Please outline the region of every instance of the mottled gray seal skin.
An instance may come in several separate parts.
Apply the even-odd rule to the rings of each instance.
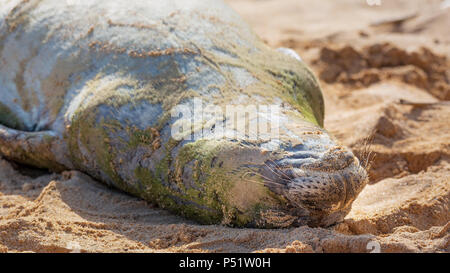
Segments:
[[[352,203],[367,182],[367,175],[356,157],[347,149],[341,146],[323,129],[324,105],[320,88],[315,77],[293,52],[285,49],[277,51],[267,47],[235,13],[220,0],[109,1],[0,0],[0,154],[11,160],[56,171],[79,170],[107,184],[142,198],[191,219],[207,224],[219,223],[244,227],[328,226],[341,221],[350,209]],[[251,138],[232,128],[226,138],[216,138],[216,127],[204,122],[170,114],[175,107],[192,106],[197,98],[202,104],[223,107],[231,105],[277,105],[282,110],[271,118],[258,108],[249,119],[249,125],[256,120],[279,121],[279,137],[269,139]],[[171,131],[174,125],[186,121],[194,122],[187,133],[195,138],[182,140],[174,138]]]

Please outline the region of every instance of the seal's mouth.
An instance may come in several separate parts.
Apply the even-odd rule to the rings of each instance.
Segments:
[[[357,158],[347,149],[339,145],[311,146],[302,144],[291,148],[281,160],[266,162],[260,171],[267,180],[267,187],[272,191],[282,196],[288,201],[290,209],[289,214],[298,216],[298,225],[306,224],[312,226],[328,226],[341,221],[350,210],[351,205],[367,182],[367,174]]]

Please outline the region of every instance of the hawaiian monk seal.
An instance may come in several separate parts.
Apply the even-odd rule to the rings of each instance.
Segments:
[[[341,221],[349,211],[352,203],[367,182],[367,174],[357,158],[347,149],[341,146],[323,129],[324,105],[320,87],[315,77],[295,53],[289,50],[274,50],[265,45],[237,15],[220,0],[103,1],[83,0],[0,0],[0,154],[10,160],[55,171],[79,170],[105,183],[142,198],[191,219],[207,224],[219,223],[246,227],[328,226]],[[236,116],[220,115],[211,122],[205,119],[206,114],[197,115],[198,110],[210,107],[222,109],[229,106],[244,107]],[[235,117],[244,121],[245,133],[233,126]],[[260,130],[265,122],[271,137]],[[255,121],[261,122],[254,130]]]

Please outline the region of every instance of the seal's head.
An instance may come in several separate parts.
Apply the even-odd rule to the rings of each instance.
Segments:
[[[329,226],[343,220],[350,210],[351,205],[367,182],[367,173],[352,152],[339,144],[323,127],[324,115],[324,103],[320,87],[314,76],[301,61],[293,50],[282,49],[269,60],[281,60],[273,65],[269,78],[274,82],[252,81],[257,88],[250,86],[247,91],[251,97],[242,90],[239,94],[233,93],[222,110],[223,103],[217,102],[210,109],[207,102],[193,100],[184,103],[182,108],[187,110],[176,111],[174,124],[190,124],[185,131],[187,136],[194,136],[193,140],[181,144],[183,152],[175,162],[181,162],[178,173],[183,174],[178,180],[183,181],[185,188],[194,188],[190,185],[200,185],[209,191],[205,194],[201,192],[202,203],[211,204],[220,208],[225,223],[238,226],[281,227],[305,225],[314,226]],[[240,79],[253,76],[236,69],[235,80],[243,85],[248,82]],[[260,88],[266,92],[251,93],[253,89]],[[217,105],[221,110],[217,116]],[[178,112],[183,113],[179,119]]]
[[[262,152],[260,158],[248,158],[249,165],[258,166],[252,178],[257,177],[272,194],[282,201],[282,206],[267,206],[265,212],[260,213],[260,226],[298,225],[321,226],[328,226],[342,221],[351,209],[351,205],[368,181],[368,177],[365,168],[361,164],[359,160],[348,148],[344,147],[323,128],[324,112],[324,103],[320,87],[314,77],[303,64],[301,59],[292,49],[281,48],[276,51],[290,57],[285,61],[290,62],[302,68],[301,72],[291,73],[295,75],[302,75],[293,81],[292,88],[300,92],[293,97],[300,103],[303,117],[297,116],[295,110],[282,103],[279,111],[267,118],[270,123],[277,123],[277,137],[269,141],[250,144],[258,147]],[[255,112],[254,119],[258,116],[258,121],[265,120],[266,114],[259,112]],[[251,199],[253,192],[247,191],[243,198]],[[244,148],[239,154],[252,154]],[[287,77],[284,81],[289,83],[292,79]],[[246,158],[243,156],[237,156],[233,158]],[[239,167],[245,164],[241,161]],[[270,203],[265,200],[265,205]],[[269,157],[264,151],[268,151]]]
[[[313,226],[330,226],[343,220],[350,210],[352,204],[367,182],[367,173],[357,157],[347,148],[342,146],[317,122],[310,121],[292,111],[286,104],[280,111],[269,114],[256,107],[242,107],[236,114],[237,119],[242,118],[248,126],[242,126],[242,132],[228,123],[233,123],[233,118],[224,119],[207,128],[203,127],[203,137],[184,145],[176,161],[181,168],[178,172],[183,175],[180,179],[188,189],[197,184],[209,189],[210,199],[219,201],[225,223],[240,226],[273,227],[282,227],[306,225]],[[275,127],[276,135],[272,138],[260,133],[261,126],[267,122],[279,124]],[[226,138],[214,138],[221,127]],[[192,109],[201,109],[200,105]]]
[[[325,130],[318,126],[299,121],[283,125],[284,129],[280,129],[280,138],[264,142],[257,142],[238,140],[201,140],[185,145],[189,152],[183,153],[195,159],[193,164],[184,164],[182,174],[198,173],[194,177],[204,181],[211,193],[211,200],[220,200],[224,223],[239,226],[273,228],[307,225],[325,227],[341,222],[349,212],[352,204],[367,182],[367,173],[357,157],[348,149],[338,144]],[[183,176],[185,185],[195,184],[188,176]],[[298,130],[294,131],[295,128],[285,128],[294,124]]]
[[[264,179],[267,187],[273,192],[284,197],[287,201],[288,213],[297,217],[292,224],[307,224],[311,226],[329,226],[343,220],[350,210],[353,202],[367,183],[368,177],[365,168],[361,164],[359,160],[349,149],[342,146],[322,127],[324,114],[323,100],[321,96],[311,106],[317,123],[304,121],[293,121],[281,122],[280,127],[285,130],[280,134],[285,137],[284,144],[280,144],[282,155],[278,160],[267,160],[264,165],[260,168],[259,173]],[[298,61],[303,61],[292,49],[280,48],[276,50]],[[315,90],[315,95],[321,94],[320,90]]]

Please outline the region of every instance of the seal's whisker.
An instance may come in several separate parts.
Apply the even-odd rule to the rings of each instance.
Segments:
[[[271,160],[268,161],[272,162],[278,169],[279,171],[280,169],[280,173],[286,177],[286,179],[291,180],[291,178],[284,173],[280,167],[275,161]],[[278,176],[280,176],[280,178],[281,178],[280,174],[276,172],[267,164],[264,164],[273,172]]]
[[[359,156],[361,163],[362,166],[367,172],[370,168],[370,164],[373,160],[374,158],[374,154],[371,148],[373,143],[376,131],[376,129],[373,129],[370,133],[368,137],[364,138],[363,141],[360,146],[361,147],[361,151],[359,152]]]
[[[263,185],[264,186],[268,184],[278,185],[280,184],[274,183],[276,182],[268,181],[262,182],[249,179],[245,178],[243,178],[244,181],[254,183],[259,185]]]
[[[263,182],[253,180],[249,179],[243,178],[244,181],[253,183],[264,186],[270,185],[275,186],[280,186],[280,183],[274,182],[270,180],[266,180]]]
[[[261,182],[248,179],[245,179],[244,177],[244,181],[254,183],[259,185],[263,185],[264,187],[265,183]],[[273,183],[272,181],[271,183]]]
[[[245,179],[245,176],[249,174],[257,175],[258,176],[266,180],[267,182],[275,184],[280,184],[278,183],[277,183],[271,179],[263,175],[256,172],[248,172],[244,174],[243,178]],[[264,184],[265,183],[259,182],[260,183]]]
[[[291,178],[290,178],[285,174],[282,172],[283,171],[279,169],[278,168],[279,172],[277,172],[271,168],[268,164],[265,163],[264,165],[275,175],[280,179],[287,182],[291,181]],[[280,173],[287,177],[288,177],[288,179],[284,178],[280,175]]]
[[[243,175],[243,178],[245,181],[257,183],[262,185],[271,184],[276,185],[280,185],[280,184],[267,177],[263,176],[263,175],[256,172],[248,172]],[[266,182],[261,182],[250,180],[244,177],[249,174],[252,174],[257,175],[266,180],[264,181]]]

